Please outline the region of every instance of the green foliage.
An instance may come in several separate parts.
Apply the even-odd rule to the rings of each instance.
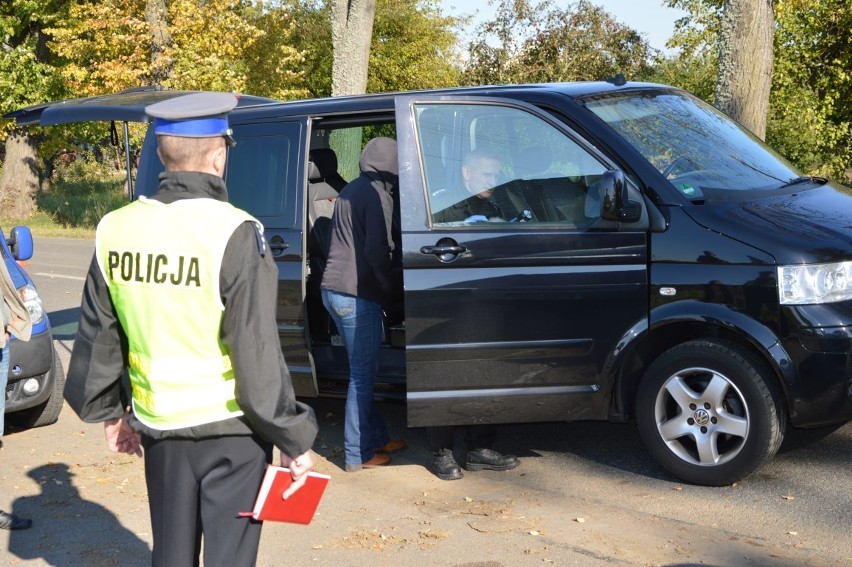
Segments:
[[[108,93],[152,83],[152,42],[148,23],[145,18],[146,0],[103,0],[98,2],[83,2],[72,5],[68,17],[50,30],[54,38],[49,47],[65,59],[61,71],[68,85],[79,96]],[[253,64],[266,64],[259,60],[247,60],[250,48],[265,33],[255,25],[255,18],[263,18],[263,13],[254,9],[252,3],[229,0],[173,0],[168,3],[168,26],[173,42],[165,48],[164,56],[171,64],[169,76],[161,86],[178,89],[202,89],[241,92],[245,90],[249,70]]]
[[[460,19],[444,16],[435,0],[377,0],[368,74],[368,92],[382,92],[443,87],[457,85],[460,79],[457,48]],[[331,35],[331,10],[329,1],[299,0],[284,0],[283,5],[292,20],[299,23],[291,36],[294,48],[304,54],[303,87],[312,98],[330,96],[333,58]]]
[[[766,137],[767,143],[808,174],[828,176],[849,183],[852,178],[852,97],[848,96],[852,88],[852,45],[847,41],[848,31],[852,26],[852,0],[777,0],[775,4],[776,20],[773,79]],[[660,61],[656,67],[656,79],[685,88],[712,102],[717,70],[717,45],[723,0],[667,0],[667,5],[688,11],[691,15],[676,24],[675,33],[668,45],[682,50],[677,61]]]
[[[303,54],[299,87],[311,98],[330,96],[331,88],[333,57],[331,35],[331,3],[318,0],[283,0],[281,7],[292,21],[298,22],[290,35],[291,44],[297,52]]]
[[[308,93],[301,82],[305,71],[305,53],[299,51],[294,46],[293,36],[300,26],[286,9],[277,8],[270,10],[251,10],[252,20],[260,34],[258,38],[248,46],[243,54],[243,59],[249,63],[246,71],[245,92],[256,95],[284,100],[304,97]]]
[[[74,227],[93,228],[105,214],[128,203],[125,185],[125,174],[105,166],[91,154],[84,154],[66,166],[58,168],[49,190],[40,192],[37,197],[37,204],[40,210],[46,213],[57,223],[65,227]]]
[[[0,51],[0,115],[25,106],[65,96],[67,92],[57,71],[58,60],[46,47],[49,36],[44,29],[55,21],[62,18],[68,4],[67,0],[5,0],[0,8],[0,35],[3,39]],[[14,126],[12,121],[0,119],[0,136],[5,137]]]
[[[500,0],[495,19],[481,24],[477,30],[477,37],[470,45],[470,59],[463,79],[470,84],[485,84],[587,80],[602,80],[620,73],[630,78],[644,75],[648,71],[653,50],[637,31],[618,22],[608,12],[586,0],[560,8],[550,0],[534,5],[528,0]]]
[[[705,61],[717,59],[718,49],[717,44],[720,32],[724,0],[664,0],[664,4],[668,7],[687,11],[689,15],[676,21],[673,35],[667,43],[667,47],[678,50],[681,55],[692,61],[696,59]]]
[[[703,53],[693,56],[687,56],[682,54],[678,56],[661,56],[657,58],[652,69],[641,78],[648,81],[677,86],[686,90],[709,103],[713,103],[715,94],[714,90],[717,71],[717,59],[714,54]]]
[[[847,40],[852,21],[852,0],[779,0],[776,4],[775,68],[767,141],[808,173],[834,177],[849,183],[852,179],[852,98],[849,94],[852,89],[852,46]]]
[[[443,15],[436,0],[377,0],[376,13],[369,61],[368,92],[382,92],[436,88],[458,85],[461,77],[458,63],[460,59],[457,49],[459,19]]]

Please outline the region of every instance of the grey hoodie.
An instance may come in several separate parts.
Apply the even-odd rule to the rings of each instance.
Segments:
[[[398,271],[392,267],[391,256],[394,246],[392,237],[393,195],[398,183],[397,141],[384,137],[378,137],[370,141],[363,150],[359,163],[361,175],[344,187],[335,203],[328,260],[321,284],[322,288],[344,293],[383,304],[387,301],[399,276]]]

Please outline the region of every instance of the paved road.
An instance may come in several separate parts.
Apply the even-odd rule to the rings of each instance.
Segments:
[[[791,431],[776,458],[758,473],[732,487],[710,488],[685,485],[661,470],[645,453],[633,425],[599,423],[535,424],[505,427],[498,447],[522,457],[522,467],[505,473],[469,473],[459,482],[440,482],[423,467],[429,456],[421,430],[406,430],[403,405],[382,405],[392,431],[409,439],[411,447],[388,468],[347,475],[341,471],[342,405],[338,400],[312,401],[322,425],[316,448],[319,471],[333,475],[332,483],[315,521],[305,528],[269,523],[264,529],[259,565],[383,565],[402,564],[494,567],[525,565],[694,565],[852,566],[852,424],[830,434]],[[0,508],[31,514],[38,522],[31,531],[0,534],[0,565],[145,565],[151,537],[140,461],[105,452],[100,427],[85,425],[66,408],[56,426],[9,434],[0,462]],[[41,291],[62,348],[71,348],[82,282],[92,251],[92,242],[60,239],[38,239],[30,270]]]

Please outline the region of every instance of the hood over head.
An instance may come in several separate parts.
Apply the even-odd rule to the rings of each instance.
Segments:
[[[363,150],[359,162],[361,176],[367,178],[380,197],[386,226],[388,243],[391,251],[395,248],[393,237],[393,221],[395,206],[393,194],[398,182],[398,162],[397,141],[387,137],[378,137],[369,141]]]
[[[373,178],[392,183],[397,181],[399,171],[398,164],[397,142],[391,138],[385,137],[378,137],[369,141],[362,152],[359,162],[359,167],[362,173],[366,174]]]

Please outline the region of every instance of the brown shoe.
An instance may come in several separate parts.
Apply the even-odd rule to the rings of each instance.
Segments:
[[[346,464],[345,467],[346,472],[356,472],[364,468],[372,468],[387,465],[392,461],[390,455],[377,453],[369,460],[360,464]]]
[[[375,449],[375,453],[380,453],[391,454],[399,452],[407,448],[407,445],[405,441],[401,439],[390,440],[384,445]]]

